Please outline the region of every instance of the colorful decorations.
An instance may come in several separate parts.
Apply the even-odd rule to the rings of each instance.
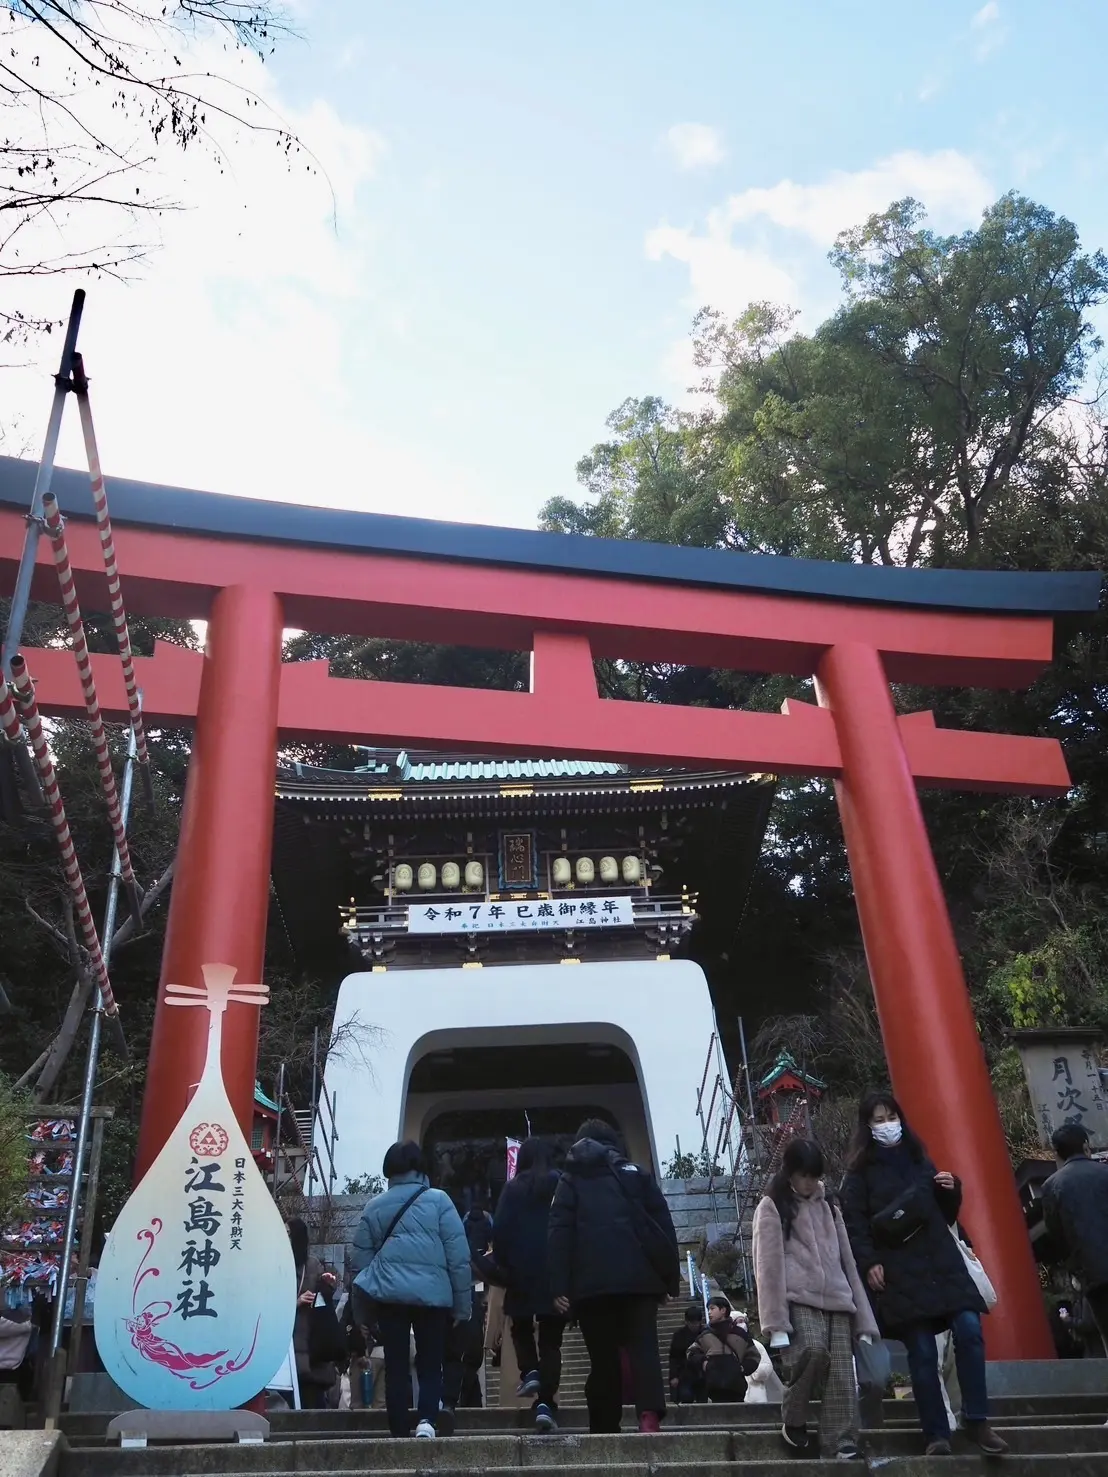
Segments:
[[[75,1124],[69,1119],[45,1119],[30,1123],[28,1130],[30,1184],[23,1197],[23,1209],[15,1221],[3,1229],[0,1239],[0,1287],[8,1295],[36,1288],[52,1291],[56,1286],[64,1237],[64,1214],[69,1205],[73,1167],[72,1144],[75,1140]]]
[[[231,965],[203,965],[204,986],[167,986],[167,1005],[208,1009],[209,1027],[205,1067],[196,1092],[169,1139],[113,1226],[101,1262],[95,1313],[96,1342],[107,1371],[130,1396],[152,1409],[230,1409],[242,1404],[263,1389],[289,1352],[295,1309],[295,1271],[286,1229],[230,1107],[221,1075],[222,1018],[231,1004],[264,1004],[268,994],[265,985],[235,984]]]

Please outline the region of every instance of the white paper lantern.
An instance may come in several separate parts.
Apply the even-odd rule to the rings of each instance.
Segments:
[[[428,862],[419,865],[418,874],[418,885],[421,890],[432,890],[436,887],[437,873],[435,865]]]
[[[442,884],[445,889],[453,890],[459,887],[461,879],[461,872],[459,866],[456,862],[448,862],[443,865],[441,876]]]
[[[396,866],[394,870],[393,884],[396,891],[407,891],[411,889],[413,884],[413,870],[411,865],[404,863]]]
[[[464,875],[465,887],[473,889],[481,889],[484,885],[484,869],[481,862],[474,860],[470,860],[466,863]]]
[[[600,879],[602,883],[618,883],[620,875],[619,864],[616,858],[611,856],[606,856],[601,858],[599,866]]]
[[[571,882],[572,876],[571,863],[567,857],[560,856],[554,859],[552,870],[553,883],[559,886],[567,886]]]
[[[630,884],[636,884],[641,882],[643,875],[642,863],[639,857],[631,855],[623,857],[622,866],[622,873],[624,882]]]
[[[577,859],[576,866],[576,877],[579,884],[590,885],[595,881],[595,866],[591,858],[582,857]]]

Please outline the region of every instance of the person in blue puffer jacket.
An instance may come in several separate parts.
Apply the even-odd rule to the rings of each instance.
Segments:
[[[385,1359],[386,1406],[391,1435],[398,1437],[411,1434],[408,1405],[410,1336],[414,1331],[418,1387],[417,1438],[433,1439],[442,1395],[444,1346],[449,1322],[465,1323],[471,1316],[473,1278],[468,1241],[460,1217],[445,1192],[430,1188],[420,1146],[411,1142],[393,1144],[384,1157],[383,1172],[389,1187],[366,1205],[353,1242],[354,1285],[374,1303]]]

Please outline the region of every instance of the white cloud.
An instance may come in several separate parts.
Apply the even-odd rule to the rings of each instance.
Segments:
[[[697,304],[710,304],[730,313],[738,313],[752,300],[767,299],[784,301],[789,299],[795,287],[795,278],[769,252],[757,246],[747,247],[735,244],[730,227],[720,212],[713,212],[703,235],[689,228],[659,226],[647,234],[645,245],[648,259],[657,262],[669,257],[688,266],[691,296]]]
[[[922,199],[933,222],[941,228],[975,217],[991,199],[991,186],[973,161],[955,149],[925,153],[906,150],[859,171],[833,171],[822,183],[804,186],[787,179],[769,188],[753,188],[730,198],[723,210],[730,226],[761,219],[829,246],[839,232],[908,195]]]
[[[730,316],[738,315],[753,301],[768,300],[797,307],[808,315],[822,315],[832,307],[836,289],[824,256],[840,232],[906,196],[918,197],[927,207],[931,224],[944,231],[972,225],[995,196],[991,184],[972,160],[954,149],[932,152],[904,151],[858,171],[835,171],[813,185],[785,179],[772,186],[748,189],[732,196],[710,212],[702,228],[661,224],[646,233],[645,250],[649,261],[675,260],[687,267],[689,292],[684,305],[694,309],[707,303]],[[683,387],[688,384],[688,353],[674,347],[666,366]]]
[[[403,442],[359,388],[356,363],[368,337],[379,336],[382,351],[404,320],[404,304],[383,301],[374,270],[373,182],[388,154],[380,133],[348,123],[325,98],[292,110],[278,91],[271,71],[249,56],[237,74],[307,144],[321,165],[312,171],[302,155],[287,162],[270,135],[244,133],[226,140],[222,161],[165,146],[152,187],[186,205],[145,223],[161,242],[128,282],[95,277],[85,283],[89,293],[81,339],[89,370],[101,453],[106,473],[248,496],[452,518],[506,521],[484,488],[470,486],[443,457]],[[2,371],[3,421],[38,449],[59,349],[56,335],[32,347],[28,363]],[[8,280],[7,294],[22,310],[62,316],[77,279]],[[200,74],[227,66],[223,49],[199,42],[185,63]],[[85,465],[75,417],[68,414],[58,458],[62,464]],[[113,216],[105,227],[118,233],[120,220]],[[36,244],[29,237],[24,255],[32,258]]]
[[[665,141],[668,151],[679,168],[689,171],[710,168],[722,163],[726,156],[722,135],[716,128],[701,123],[681,123],[673,126],[666,132]]]
[[[1007,32],[1002,22],[1000,7],[996,0],[988,0],[972,17],[971,28],[979,38],[975,47],[975,55],[978,61],[982,61],[1002,46],[1006,38]]]

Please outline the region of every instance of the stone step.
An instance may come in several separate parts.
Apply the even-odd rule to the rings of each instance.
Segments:
[[[62,1457],[59,1477],[228,1477],[232,1474],[262,1474],[318,1472],[466,1472],[539,1467],[562,1473],[568,1468],[590,1467],[605,1470],[663,1466],[701,1472],[711,1468],[757,1467],[762,1472],[789,1458],[774,1430],[683,1430],[649,1436],[632,1433],[603,1436],[560,1434],[552,1436],[466,1435],[432,1441],[387,1438],[274,1440],[258,1445],[159,1446],[127,1451],[107,1447],[68,1450]],[[1108,1474],[1108,1427],[1020,1427],[1001,1428],[1017,1465],[1020,1458],[1044,1458],[1069,1477]],[[862,1443],[869,1466],[895,1470],[923,1459],[919,1431],[886,1429],[863,1433]],[[958,1453],[979,1464],[982,1458],[961,1435],[954,1442]]]
[[[750,1463],[717,1462],[700,1464],[658,1462],[652,1459],[614,1466],[583,1464],[574,1468],[579,1477],[678,1477],[797,1477],[801,1471],[808,1477],[843,1477],[843,1473],[880,1470],[881,1477],[964,1477],[986,1477],[997,1472],[996,1461],[972,1454],[936,1459],[920,1457],[896,1459],[868,1469],[860,1463],[848,1464],[832,1459],[806,1459],[798,1470],[794,1458],[784,1457]],[[1059,1472],[1059,1457],[1049,1456],[1009,1456],[1003,1459],[1003,1477],[1055,1477]],[[1066,1465],[1066,1477],[1104,1477],[1108,1472],[1108,1456],[1077,1457]],[[286,1472],[273,1469],[272,1477],[331,1477],[330,1470],[297,1468]],[[528,1477],[563,1477],[565,1467],[536,1464],[528,1467]],[[435,1468],[442,1477],[478,1477],[472,1468],[460,1466]],[[411,1468],[373,1468],[373,1477],[410,1477]],[[210,1469],[184,1469],[180,1477],[211,1477]]]
[[[999,1425],[1046,1425],[1101,1426],[1108,1411],[1108,1393],[1101,1395],[1061,1395],[1037,1397],[1003,1397],[990,1401],[994,1421]],[[330,1438],[384,1434],[388,1428],[385,1411],[274,1411],[269,1416],[274,1439]],[[731,1430],[774,1428],[780,1423],[780,1406],[756,1404],[671,1406],[666,1418],[666,1430],[713,1428]],[[493,1407],[459,1410],[456,1415],[458,1433],[504,1433],[532,1431],[533,1417],[529,1408]],[[102,1442],[110,1416],[102,1413],[62,1414],[60,1428],[73,1445]],[[916,1409],[913,1400],[884,1400],[882,1414],[886,1426],[916,1426]],[[562,1401],[558,1421],[563,1430],[587,1430],[587,1414],[583,1406]],[[634,1424],[634,1410],[624,1409],[623,1426],[630,1430]]]

